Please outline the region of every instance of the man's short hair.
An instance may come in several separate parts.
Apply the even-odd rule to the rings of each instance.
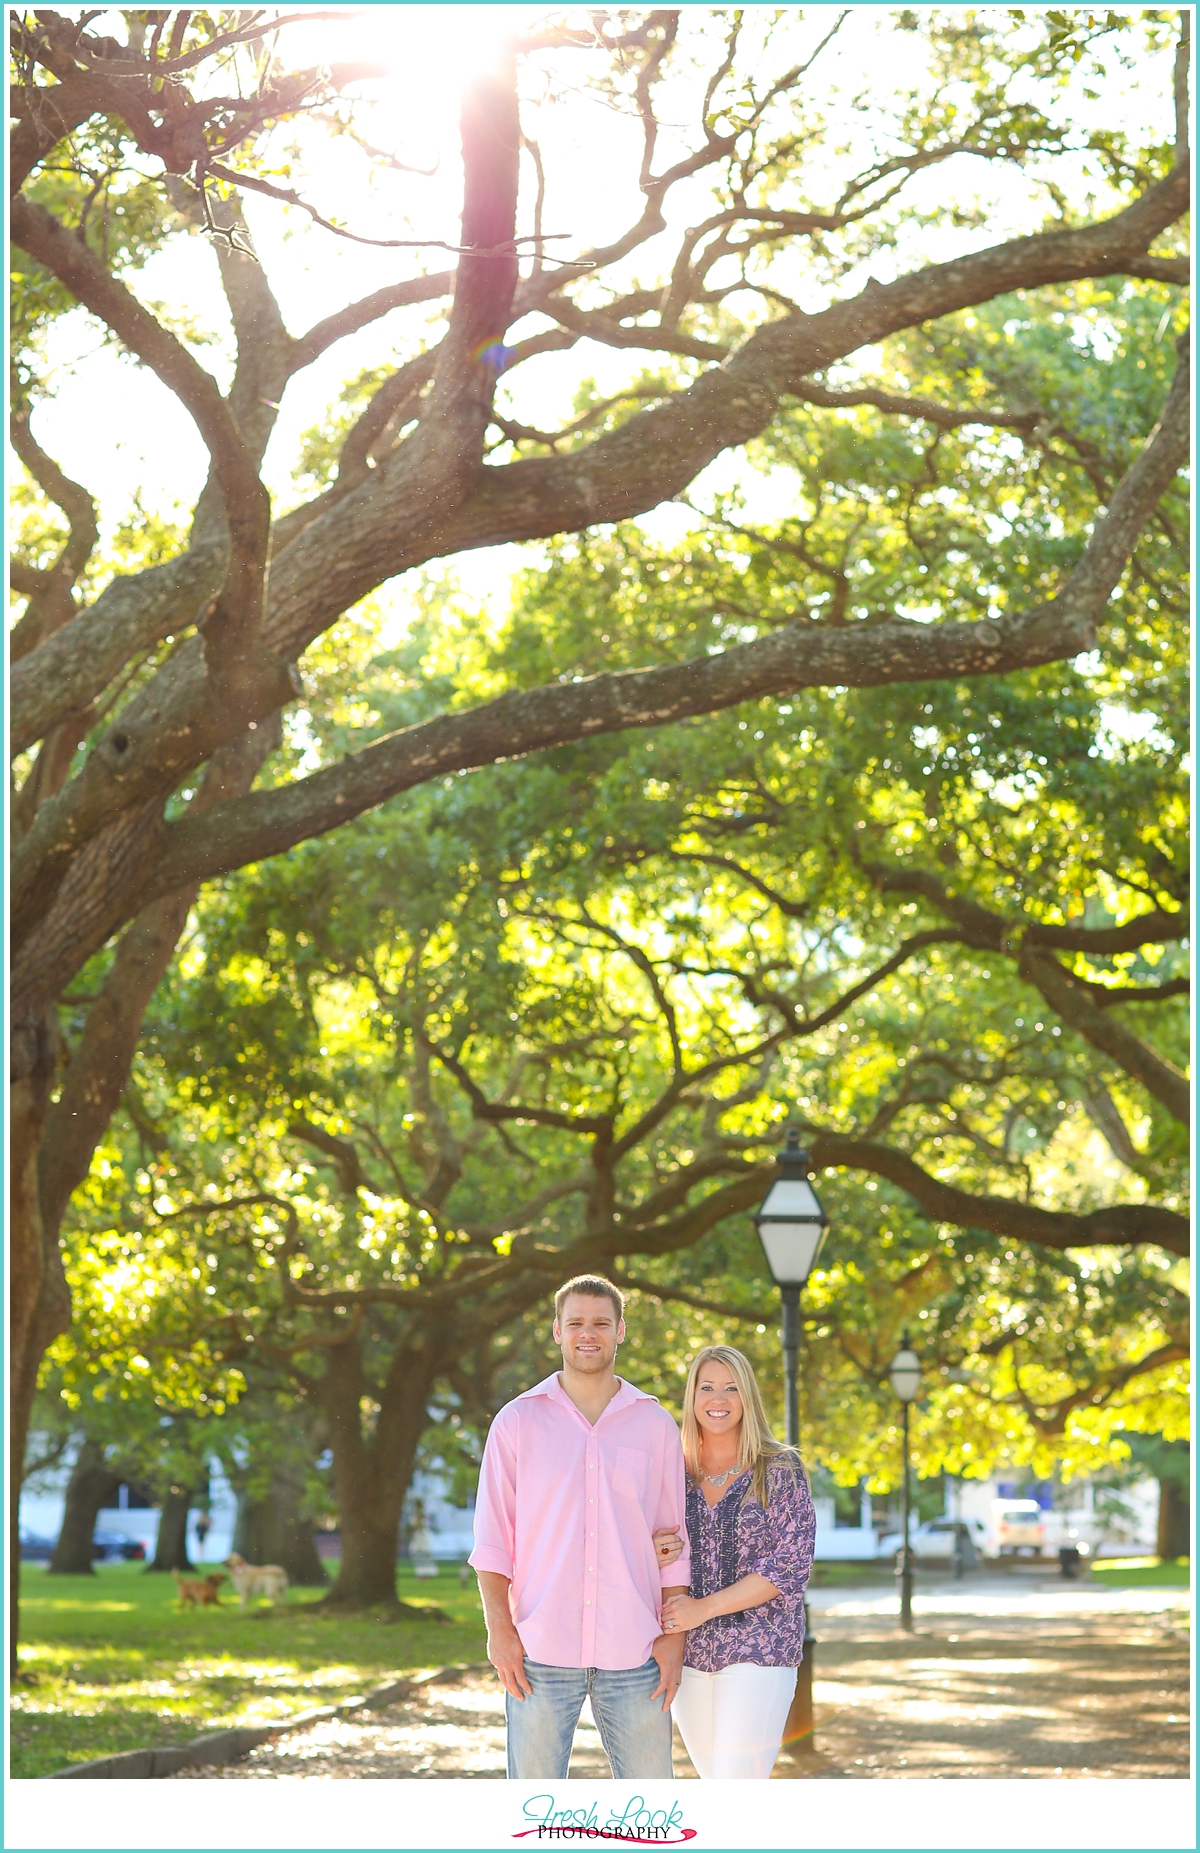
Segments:
[[[561,1320],[563,1306],[569,1296],[576,1294],[594,1297],[607,1297],[613,1305],[616,1321],[621,1322],[624,1310],[624,1299],[619,1289],[606,1277],[585,1274],[572,1278],[559,1288],[555,1296],[555,1320]]]

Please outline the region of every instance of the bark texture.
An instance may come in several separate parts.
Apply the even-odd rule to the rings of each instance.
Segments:
[[[1174,1478],[1159,1478],[1159,1500],[1156,1547],[1157,1555],[1164,1561],[1173,1561],[1193,1555],[1190,1501],[1187,1489]]]
[[[154,1555],[146,1567],[147,1573],[179,1571],[190,1574],[194,1569],[188,1555],[187,1532],[188,1517],[196,1494],[196,1489],[171,1485],[163,1497],[160,1520]]]

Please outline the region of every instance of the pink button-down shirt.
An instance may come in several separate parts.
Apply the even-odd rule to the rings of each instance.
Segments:
[[[623,1382],[593,1427],[561,1388],[557,1372],[502,1408],[491,1425],[482,1463],[475,1515],[475,1546],[469,1561],[476,1570],[496,1572],[511,1579],[510,1610],[529,1660],[547,1665],[622,1670],[644,1665],[661,1630],[661,1589],[688,1584],[685,1468],[678,1429],[656,1399]],[[685,1545],[681,1559],[662,1569],[657,1561],[651,1533],[660,1526],[678,1526]]]

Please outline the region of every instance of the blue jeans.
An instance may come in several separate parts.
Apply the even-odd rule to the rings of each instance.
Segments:
[[[615,1671],[592,1668],[565,1668],[532,1662],[527,1656],[523,1664],[533,1694],[521,1700],[506,1695],[508,1774],[509,1779],[566,1779],[573,1738],[585,1697],[589,1700],[614,1779],[673,1779],[671,1712],[662,1710],[663,1695],[650,1699],[660,1680],[660,1669],[653,1657],[638,1668]]]

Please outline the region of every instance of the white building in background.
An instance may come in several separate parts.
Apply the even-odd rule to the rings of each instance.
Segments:
[[[418,1501],[423,1510],[430,1553],[435,1560],[455,1560],[466,1557],[473,1548],[474,1499],[465,1507],[453,1506],[446,1496],[444,1479],[435,1472],[418,1471],[414,1474],[406,1506],[409,1511]]]
[[[1149,1478],[1118,1489],[1083,1478],[1052,1488],[1052,1504],[1043,1509],[1044,1551],[1052,1555],[1066,1540],[1086,1542],[1093,1554],[1112,1556],[1152,1555],[1157,1547],[1158,1484]],[[410,1504],[420,1501],[432,1557],[439,1561],[464,1559],[473,1547],[474,1500],[462,1508],[449,1502],[444,1479],[435,1472],[417,1472],[411,1485]],[[832,1496],[814,1499],[817,1521],[815,1555],[818,1560],[865,1561],[877,1558],[882,1515],[873,1514],[871,1497],[863,1487],[857,1525],[838,1518]],[[209,1497],[210,1530],[201,1545],[195,1530],[196,1513],[189,1524],[189,1552],[194,1562],[222,1563],[232,1548],[237,1505],[235,1493],[218,1461],[210,1462]],[[22,1491],[19,1512],[21,1529],[53,1543],[61,1528],[69,1463],[40,1476],[35,1489]],[[998,1478],[984,1481],[946,1478],[945,1515],[953,1519],[977,1519],[991,1529],[994,1502],[1011,1493],[1011,1485]],[[149,1558],[156,1544],[160,1514],[157,1509],[132,1502],[128,1487],[121,1487],[118,1506],[100,1511],[96,1530],[120,1533],[143,1544]]]
[[[874,1559],[878,1554],[878,1532],[873,1522],[872,1500],[864,1485],[861,1491],[857,1526],[838,1520],[833,1497],[816,1497],[813,1501],[817,1520],[814,1555],[817,1560],[860,1561]]]

